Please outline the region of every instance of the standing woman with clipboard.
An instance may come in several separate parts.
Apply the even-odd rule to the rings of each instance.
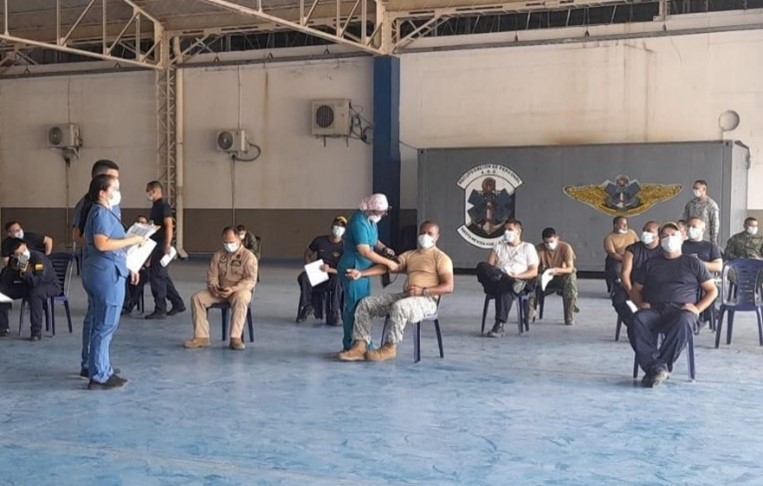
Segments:
[[[88,369],[90,374],[89,389],[109,389],[123,386],[128,381],[116,375],[110,365],[109,348],[112,337],[118,326],[125,292],[125,280],[129,274],[133,285],[137,283],[139,274],[127,271],[125,248],[146,241],[142,236],[125,237],[125,230],[116,214],[112,212],[111,208],[119,205],[121,198],[118,179],[104,174],[92,178],[87,197],[93,204],[81,215],[85,222],[83,235],[87,243],[82,272],[83,285],[93,305],[93,324],[91,332]]]

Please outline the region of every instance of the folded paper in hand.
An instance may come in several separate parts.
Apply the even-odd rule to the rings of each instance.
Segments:
[[[138,273],[146,261],[150,256],[156,246],[156,242],[149,239],[141,245],[133,245],[127,248],[126,253],[126,263],[128,268],[131,272]]]
[[[633,301],[629,300],[627,300],[626,303],[629,308],[632,311],[630,312],[636,313],[638,310],[638,308]]]
[[[324,263],[322,259],[319,259],[304,266],[305,271],[312,287],[319,285],[324,282],[328,281],[329,277],[328,273],[321,270],[321,267]]]
[[[548,284],[554,277],[554,276],[551,269],[548,269],[542,274],[541,279],[541,285],[542,291],[546,292],[545,291]]]
[[[12,303],[13,301],[14,300],[4,294],[0,293],[0,303]]]

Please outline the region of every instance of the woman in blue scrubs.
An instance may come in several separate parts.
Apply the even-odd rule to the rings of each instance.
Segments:
[[[344,252],[338,264],[337,272],[341,280],[344,294],[344,306],[342,315],[344,332],[343,343],[343,350],[347,351],[352,347],[353,341],[352,336],[355,308],[361,299],[370,295],[371,291],[370,277],[363,277],[356,280],[349,279],[346,274],[347,270],[352,269],[362,270],[370,267],[375,264],[384,265],[394,272],[398,267],[397,263],[382,256],[374,251],[374,248],[390,256],[394,256],[394,252],[378,240],[378,232],[377,223],[386,215],[389,208],[387,199],[384,194],[374,194],[363,199],[358,210],[351,217],[347,225],[344,237]]]
[[[114,374],[110,364],[109,351],[111,339],[118,326],[121,308],[124,301],[125,280],[130,273],[127,268],[125,248],[146,241],[142,236],[125,237],[125,232],[120,220],[110,208],[119,206],[121,199],[118,179],[106,174],[93,177],[89,188],[88,197],[93,203],[87,214],[82,215],[85,221],[84,234],[88,246],[82,269],[82,279],[84,287],[93,304],[93,326],[91,332],[88,370],[90,374],[89,389],[109,389],[123,386],[128,381]],[[133,272],[130,276],[134,285],[138,282],[138,275]]]

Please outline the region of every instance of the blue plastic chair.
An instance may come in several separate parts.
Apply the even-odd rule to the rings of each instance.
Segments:
[[[696,372],[694,348],[694,335],[693,328],[688,334],[688,340],[686,353],[687,359],[689,380],[693,382],[696,378]],[[634,380],[638,378],[639,368],[638,359],[634,356],[633,376]],[[663,334],[659,333],[657,340],[657,347],[659,348],[663,338]]]
[[[225,341],[228,336],[228,330],[229,316],[231,308],[229,303],[226,301],[212,304],[207,310],[207,313],[211,309],[220,309],[222,314],[221,318],[222,322],[222,340]],[[249,332],[250,343],[254,341],[254,330],[252,314],[252,305],[253,301],[251,301],[248,307],[246,319]]]
[[[56,333],[55,318],[55,302],[62,302],[66,313],[69,332],[72,333],[73,329],[68,297],[75,259],[75,254],[64,252],[57,252],[48,256],[55,271],[58,279],[59,285],[62,290],[61,294],[48,299],[45,304],[46,331],[50,330],[54,337]],[[21,334],[24,320],[24,311],[25,307],[29,303],[23,298],[20,310],[19,327],[19,335]]]
[[[520,335],[525,331],[529,331],[529,293],[524,293],[518,296],[517,295],[518,325]],[[481,334],[485,334],[485,327],[487,314],[490,301],[496,298],[495,296],[490,294],[486,294],[483,309],[481,330]]]
[[[724,315],[728,310],[728,323],[726,344],[730,346],[733,327],[734,315],[735,311],[755,311],[757,316],[759,339],[759,345],[763,346],[763,303],[759,294],[761,290],[758,284],[758,277],[763,268],[763,261],[750,259],[740,259],[727,262],[723,267],[722,280],[720,313],[716,325],[716,333],[715,348],[719,347]],[[733,282],[728,278],[732,270],[735,275]]]
[[[440,302],[440,295],[436,299],[437,307],[434,313],[423,317],[422,320],[414,323],[416,327],[414,334],[414,362],[418,363],[421,358],[420,354],[421,330],[421,326],[422,322],[433,322],[434,324],[439,349],[440,357],[444,359],[444,351],[438,315]],[[386,319],[382,332],[381,343],[383,343],[388,329],[389,314]]]

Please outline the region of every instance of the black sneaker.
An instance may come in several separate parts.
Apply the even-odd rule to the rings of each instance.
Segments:
[[[314,312],[313,306],[308,304],[304,307],[298,312],[298,315],[295,321],[296,323],[300,323],[306,321],[308,315]]]
[[[30,338],[30,341],[34,342],[39,341],[41,341],[42,337],[40,333],[33,333]]]
[[[337,326],[342,325],[341,314],[339,311],[333,311],[329,316],[327,322],[328,325]]]
[[[81,370],[79,374],[79,376],[85,378],[89,378],[89,370],[86,368],[81,368]],[[113,374],[117,374],[121,372],[121,369],[117,368],[112,368]]]
[[[171,310],[167,312],[167,316],[172,316],[186,311],[186,307],[185,306],[179,307],[174,306]]]
[[[670,374],[667,370],[663,369],[657,369],[647,374],[642,380],[642,385],[646,387],[652,388],[656,387],[660,385],[669,379]]]
[[[0,329],[0,337],[5,337],[9,335],[10,335],[10,329],[8,328],[4,328],[6,329]]]
[[[491,330],[487,334],[488,337],[496,338],[503,337],[505,331],[504,330],[504,323],[497,321]]]
[[[120,315],[122,316],[129,315],[131,313],[131,309],[127,308],[123,308]]]
[[[144,319],[149,320],[158,320],[165,319],[168,313],[164,312],[155,311],[145,316],[144,315]]]
[[[88,387],[89,390],[105,390],[122,387],[127,383],[126,379],[122,378],[113,373],[105,383],[100,383],[95,381],[91,379],[89,382]]]

